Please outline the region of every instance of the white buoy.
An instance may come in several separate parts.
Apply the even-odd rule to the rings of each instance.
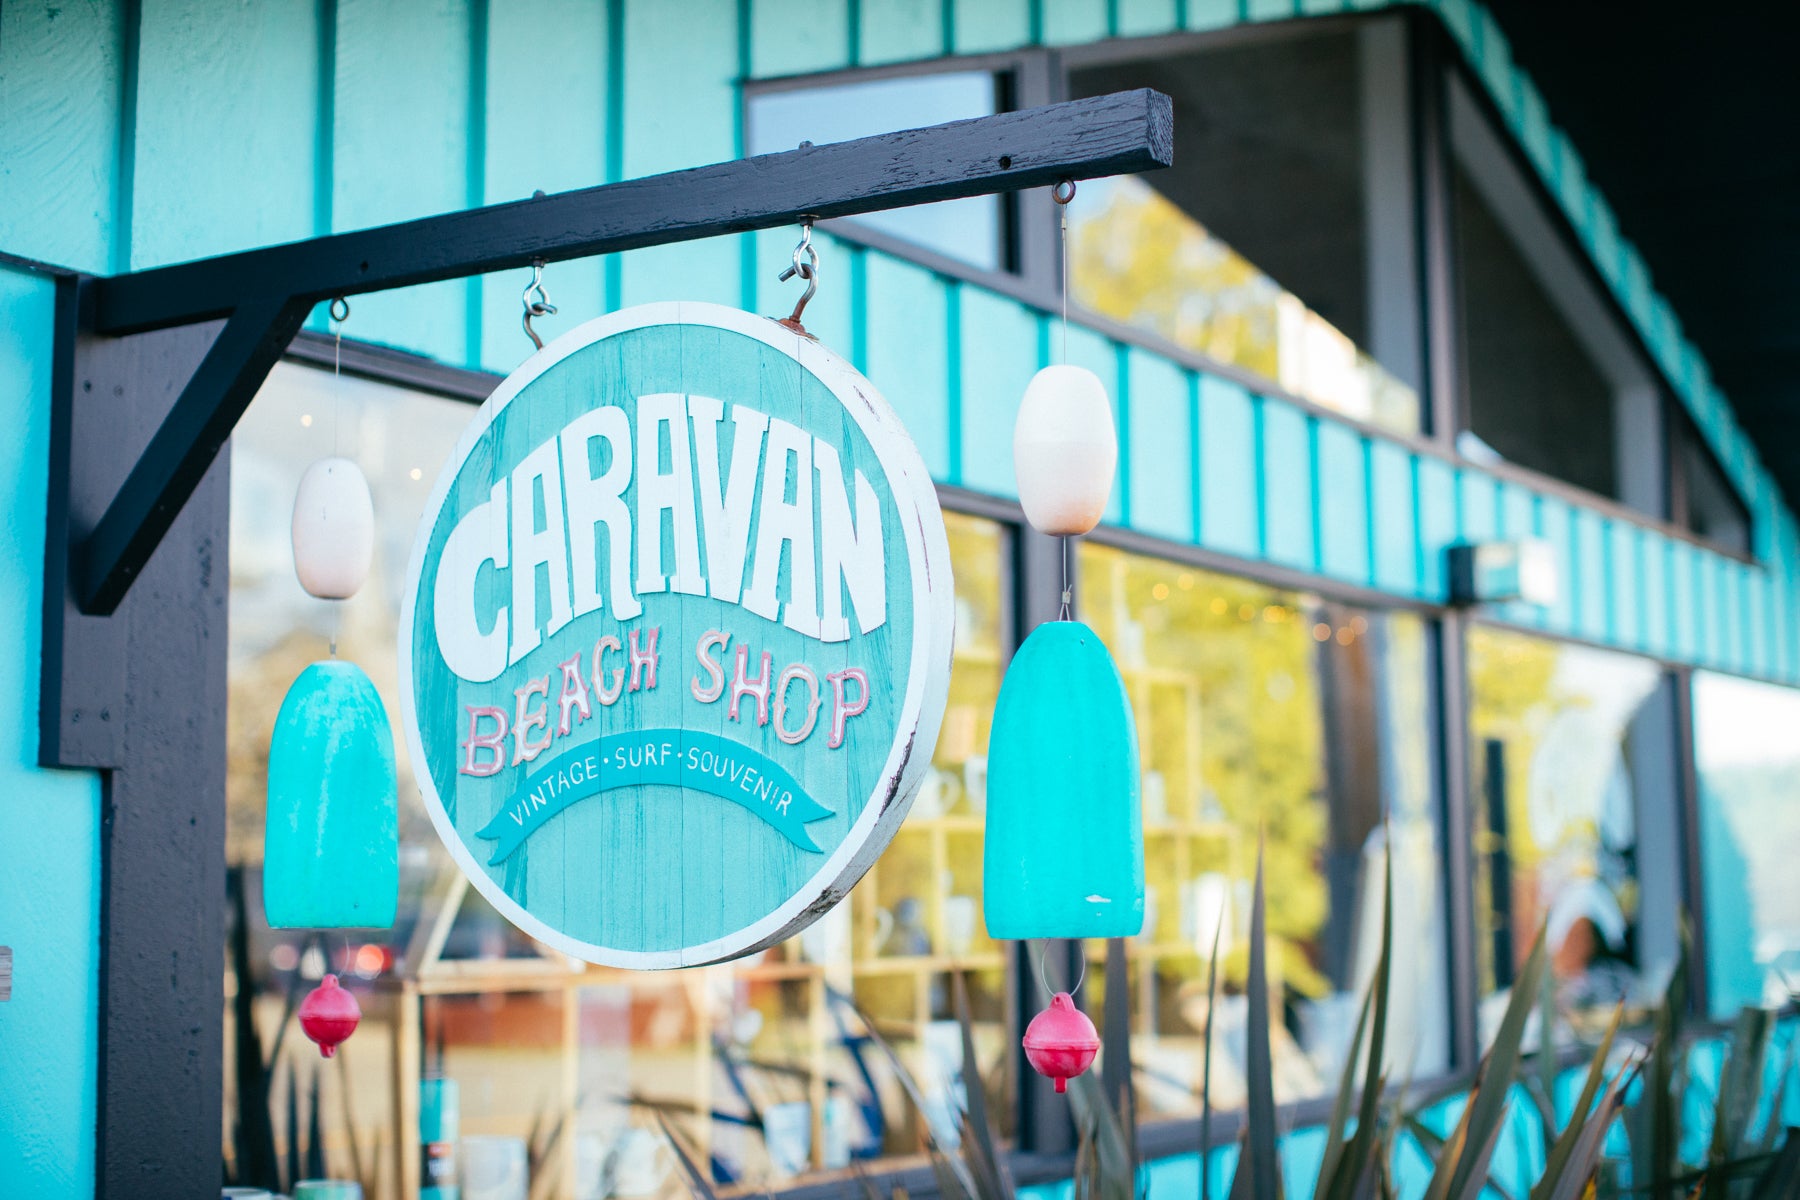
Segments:
[[[365,476],[355,463],[339,456],[315,461],[306,471],[297,489],[291,527],[296,574],[305,591],[322,599],[346,599],[355,594],[366,580],[371,565],[374,537],[374,516],[370,491]]]
[[[1040,532],[1055,536],[1073,536],[1088,533],[1100,522],[1108,501],[1116,469],[1118,450],[1112,410],[1105,388],[1095,373],[1075,365],[1052,365],[1037,372],[1026,389],[1017,415],[1014,437],[1015,471],[1019,496],[1027,521]]]

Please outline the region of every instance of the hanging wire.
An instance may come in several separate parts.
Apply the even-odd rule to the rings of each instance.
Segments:
[[[780,322],[801,333],[805,332],[802,322],[803,311],[816,292],[819,267],[819,258],[812,241],[814,216],[804,215],[802,219],[802,231],[800,240],[792,252],[791,265],[779,274],[778,281],[784,282],[797,276],[807,283],[806,288],[798,299],[790,316]]]
[[[341,357],[342,329],[350,314],[350,305],[345,297],[340,296],[332,299],[327,307],[334,334],[333,399],[332,425],[334,457],[341,456],[341,412],[342,404]],[[335,660],[337,656],[337,645],[341,628],[343,603],[335,600],[331,605],[332,622],[328,640],[329,657]]]
[[[542,282],[545,263],[542,259],[532,262],[532,279],[522,293],[522,328],[536,350],[543,350],[544,341],[534,329],[532,324],[533,318],[557,314],[557,308],[550,303]]]
[[[1059,990],[1051,985],[1047,976],[1047,965],[1050,940],[1045,939],[1037,956],[1037,961],[1039,977],[1047,995],[1054,997]],[[1079,970],[1074,984],[1066,990],[1071,995],[1078,991],[1085,979],[1086,956],[1077,942],[1077,959]]]
[[[1070,569],[1069,537],[1064,536],[1060,538],[1062,585],[1059,619],[1066,621],[1073,619],[1072,596],[1072,587]]]
[[[1068,207],[1076,196],[1076,183],[1071,179],[1065,179],[1052,188],[1052,197],[1059,209],[1060,227],[1061,305],[1061,363],[1066,364],[1068,360],[1069,304]],[[1073,599],[1070,569],[1069,537],[1060,538],[1062,585],[1059,620],[1073,620]]]

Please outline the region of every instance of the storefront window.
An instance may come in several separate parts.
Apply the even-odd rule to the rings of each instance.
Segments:
[[[1666,842],[1675,829],[1671,719],[1662,669],[1644,659],[1477,625],[1468,633],[1472,790],[1475,808],[1477,951],[1483,993],[1482,1032],[1490,1035],[1514,978],[1540,928],[1545,928],[1559,1011],[1578,1026],[1607,1019],[1616,1003],[1643,1004],[1672,962],[1673,896],[1678,870]],[[1648,877],[1666,880],[1654,893],[1639,886]]]
[[[1666,517],[1666,405],[1657,377],[1613,313],[1613,305],[1558,224],[1562,217],[1548,209],[1512,154],[1506,134],[1489,121],[1466,84],[1454,74],[1447,80],[1451,149],[1450,194],[1466,427],[1458,436],[1458,450],[1474,460],[1512,462],[1631,506],[1655,518]]]
[[[1800,750],[1793,733],[1800,728],[1800,691],[1709,673],[1697,673],[1692,684],[1698,795],[1708,997],[1712,1015],[1728,1021],[1742,1005],[1786,1005],[1800,987],[1800,876],[1793,868],[1793,848],[1800,843]]]
[[[1394,849],[1395,929],[1389,1067],[1395,1076],[1426,1077],[1446,1067],[1448,1046],[1445,929],[1426,736],[1427,655],[1424,623],[1411,615],[1373,612],[1091,544],[1081,548],[1081,609],[1116,657],[1133,704],[1140,740],[1148,892],[1144,933],[1130,942],[1133,1045],[1141,1116],[1196,1113],[1205,1051],[1208,957],[1219,933],[1221,990],[1211,1082],[1214,1104],[1242,1104],[1250,900],[1259,831],[1265,836],[1270,970],[1280,1001],[1273,1048],[1277,1101],[1301,1100],[1333,1089],[1379,949],[1383,864],[1389,845]]]
[[[250,1178],[269,1160],[284,1183],[293,1172],[362,1178],[369,1200],[406,1194],[399,1169],[423,1162],[414,1132],[455,1145],[464,1180],[528,1178],[530,1194],[577,1199],[686,1195],[657,1116],[665,1117],[719,1185],[771,1188],[811,1171],[923,1148],[924,1127],[862,1018],[897,1050],[926,1098],[929,1119],[954,1129],[962,1058],[951,973],[964,972],[983,1077],[998,1083],[1009,1061],[1003,952],[985,936],[979,902],[986,743],[1006,639],[1005,529],[988,521],[946,514],[957,590],[957,636],[949,703],[931,775],[894,844],[846,900],[793,941],[727,965],[653,974],[584,966],[531,941],[462,882],[424,812],[400,736],[394,632],[415,525],[439,469],[474,411],[465,404],[286,364],[275,371],[233,436],[228,814],[235,931],[228,953],[225,1159],[234,1178]],[[400,782],[401,906],[394,929],[323,935],[269,930],[262,918],[260,870],[269,737],[284,693],[306,663],[328,656],[334,636],[337,654],[367,670],[394,720]],[[294,576],[288,529],[295,488],[307,465],[335,451],[356,458],[369,477],[378,525],[373,574],[357,598],[339,605],[306,597]],[[338,972],[362,1001],[364,1024],[333,1060],[323,1061],[293,1026],[291,1005],[328,970]]]
[[[1176,161],[1165,172],[1082,182],[1069,214],[1070,292],[1073,302],[1116,320],[1143,326],[1186,348],[1247,370],[1315,403],[1398,432],[1418,433],[1420,350],[1414,304],[1412,204],[1408,179],[1404,37],[1398,22],[1375,20],[1350,30],[1297,30],[1278,38],[1080,67],[1070,72],[1070,94],[1080,97],[1149,86],[1172,96],[1175,110]]]

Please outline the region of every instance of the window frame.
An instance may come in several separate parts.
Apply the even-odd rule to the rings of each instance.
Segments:
[[[1450,87],[1457,84],[1489,138],[1499,146],[1506,167],[1527,194],[1535,210],[1592,299],[1596,319],[1605,320],[1611,334],[1625,342],[1638,368],[1651,379],[1661,425],[1656,450],[1661,474],[1658,512],[1646,512],[1533,469],[1509,463],[1469,464],[1560,497],[1577,506],[1601,512],[1744,563],[1757,564],[1755,515],[1734,483],[1721,470],[1721,477],[1745,512],[1748,550],[1744,551],[1702,537],[1683,524],[1675,500],[1685,486],[1675,451],[1675,424],[1692,421],[1648,345],[1522,145],[1514,136],[1476,69],[1458,49],[1440,19],[1418,11],[1410,14],[1415,35],[1414,56],[1423,85],[1415,96],[1426,110],[1427,223],[1431,245],[1425,269],[1434,276],[1427,319],[1438,335],[1431,338],[1433,392],[1444,391],[1434,406],[1442,415],[1451,437],[1469,430],[1467,384],[1459,359],[1463,316],[1458,294],[1459,267],[1453,214],[1452,173],[1455,156],[1450,127]],[[1700,450],[1713,454],[1694,428]]]

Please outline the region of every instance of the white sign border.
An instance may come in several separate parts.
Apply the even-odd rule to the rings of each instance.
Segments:
[[[768,318],[714,303],[677,301],[640,305],[591,320],[551,342],[509,375],[480,407],[437,479],[418,524],[408,566],[399,625],[398,660],[403,726],[414,775],[432,823],[463,874],[499,912],[537,940],[575,958],[602,965],[649,970],[701,965],[743,957],[792,937],[842,900],[880,855],[899,828],[930,765],[947,700],[954,628],[954,593],[948,542],[936,489],[923,460],[890,405],[860,372],[830,350]],[[912,582],[912,651],[894,739],[880,777],[857,820],[825,862],[786,902],[759,920],[712,941],[673,950],[630,951],[583,942],[553,928],[520,906],[492,879],[463,842],[442,804],[418,731],[412,650],[417,596],[426,553],[449,489],[482,436],[517,395],[554,365],[590,344],[629,331],[663,324],[710,327],[746,335],[786,355],[825,385],[850,414],[880,461],[900,514]]]

